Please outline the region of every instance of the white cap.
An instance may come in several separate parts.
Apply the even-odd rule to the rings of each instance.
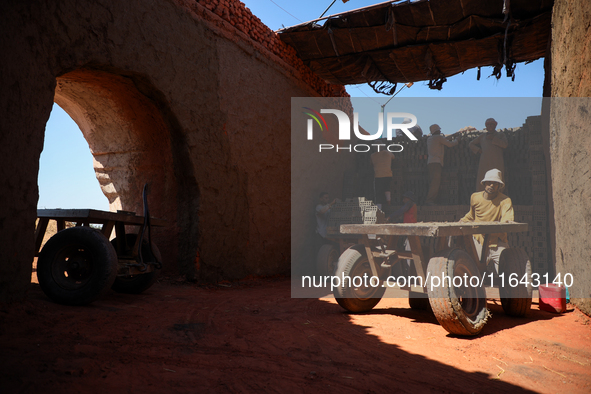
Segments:
[[[492,169],[488,171],[487,171],[482,181],[481,180],[481,184],[485,184],[483,183],[491,181],[493,182],[497,182],[504,186],[504,182],[502,180],[502,174],[500,170],[496,169]]]

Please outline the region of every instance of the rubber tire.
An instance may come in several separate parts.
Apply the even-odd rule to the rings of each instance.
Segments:
[[[99,231],[89,227],[72,227],[59,232],[49,239],[39,254],[37,266],[37,273],[39,284],[44,293],[56,303],[67,305],[87,305],[98,298],[106,291],[110,289],[116,277],[118,260],[115,250],[107,238]],[[81,263],[83,269],[77,269]]]
[[[427,283],[430,304],[438,321],[445,330],[452,334],[466,336],[473,336],[479,334],[490,316],[487,306],[485,289],[481,287],[456,288],[445,280],[439,287],[431,287],[431,283]],[[445,257],[434,257],[429,262],[427,272],[430,277],[445,275],[449,277],[462,276],[467,273],[468,277],[475,276],[480,277],[479,271],[476,265],[468,254],[462,250],[454,249]],[[462,293],[470,296],[463,298]]]
[[[505,286],[499,288],[502,307],[505,313],[510,316],[519,317],[524,317],[531,308],[533,287],[531,281],[532,272],[530,260],[524,250],[520,248],[507,248],[501,254],[499,261],[499,274],[505,273]],[[509,276],[515,272],[520,282],[524,275],[527,275],[528,286],[520,283],[515,287],[508,286]]]
[[[325,244],[321,246],[317,255],[317,260],[316,264],[317,270],[318,275],[323,276],[333,275],[335,271],[338,264],[339,255],[339,251],[334,245],[330,244]]]
[[[340,285],[334,289],[333,293],[338,304],[349,312],[366,312],[374,308],[380,301],[386,289],[380,280],[377,287],[370,286],[366,288],[361,287],[356,288],[345,279],[345,283],[340,283]],[[349,277],[352,281],[355,276],[362,276],[366,272],[371,279],[372,274],[368,259],[365,253],[353,248],[349,248],[340,256],[335,274],[338,278]]]
[[[117,276],[112,286],[113,290],[119,293],[132,294],[140,294],[152,286],[156,281],[159,271],[155,269],[155,270],[147,273],[131,276]],[[154,254],[152,254],[148,241],[144,239],[142,243],[142,258],[145,263],[151,262],[162,261],[159,250],[153,242],[152,247]],[[131,248],[135,243],[137,238],[137,234],[126,234],[126,239],[128,247]],[[117,251],[117,238],[115,238],[110,242]]]

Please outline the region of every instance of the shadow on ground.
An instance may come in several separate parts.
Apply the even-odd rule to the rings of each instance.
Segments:
[[[230,287],[205,288],[168,281],[159,283],[143,294],[135,296],[112,293],[87,307],[67,307],[51,303],[36,285],[31,285],[29,300],[21,304],[0,308],[0,385],[5,393],[33,392],[37,393],[64,392],[102,393],[108,392],[177,393],[212,392],[395,392],[525,392],[523,388],[503,381],[483,372],[468,372],[434,360],[402,350],[399,345],[386,343],[369,332],[372,327],[354,322],[359,316],[348,315],[337,305],[327,300],[291,298],[289,280],[279,279],[235,284]],[[431,325],[438,336],[445,336],[432,314],[400,307],[381,309],[377,308],[372,314],[386,314],[390,318],[408,319],[411,324],[423,323]],[[509,329],[520,322],[494,318],[485,329],[485,335]],[[541,318],[536,313],[531,319]]]

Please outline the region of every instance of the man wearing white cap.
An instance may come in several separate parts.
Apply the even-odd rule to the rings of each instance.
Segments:
[[[487,171],[482,181],[484,191],[473,193],[470,200],[470,211],[459,222],[489,222],[493,221],[504,222],[510,222],[514,221],[514,212],[511,199],[499,191],[504,188],[504,184],[501,171],[495,168]],[[489,234],[489,254],[486,261],[488,266],[490,262],[494,262],[494,266],[490,266],[498,273],[498,264],[501,253],[504,249],[509,247],[506,233]],[[483,235],[477,233],[474,238],[479,257],[481,256],[484,239]]]

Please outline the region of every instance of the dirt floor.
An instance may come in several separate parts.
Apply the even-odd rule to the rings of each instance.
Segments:
[[[291,299],[289,279],[248,280],[205,287],[171,279],[163,279],[143,294],[134,296],[112,293],[86,307],[68,307],[52,303],[35,284],[31,284],[29,299],[22,304],[0,307],[0,393],[99,393],[302,392],[378,393],[389,392],[460,392],[473,393],[494,392],[591,393],[591,319],[569,305],[568,313],[558,315],[538,310],[536,298],[527,318],[518,319],[505,316],[498,301],[488,301],[493,317],[478,337],[460,338],[448,335],[430,312],[410,310],[407,299],[383,299],[371,313],[354,315],[346,313],[331,299]]]

